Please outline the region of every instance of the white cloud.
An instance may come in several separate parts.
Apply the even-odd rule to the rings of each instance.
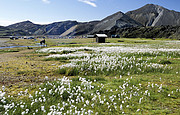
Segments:
[[[94,7],[98,7],[97,6],[94,2],[96,0],[77,0],[84,3],[85,3]]]
[[[41,1],[47,4],[51,3],[50,2],[49,0],[43,0]]]

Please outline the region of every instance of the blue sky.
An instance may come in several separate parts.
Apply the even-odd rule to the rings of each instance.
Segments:
[[[46,24],[59,21],[70,20],[76,20],[81,22],[88,21],[96,20],[100,20],[110,15],[119,11],[121,11],[125,13],[128,11],[134,10],[143,6],[147,4],[156,4],[162,6],[171,10],[174,10],[180,12],[180,0],[0,0],[0,24],[1,26],[5,26],[18,22],[29,20],[35,23],[42,24]]]

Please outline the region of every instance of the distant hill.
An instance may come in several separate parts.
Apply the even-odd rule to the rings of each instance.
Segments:
[[[30,34],[22,30],[15,29],[11,29],[7,27],[1,26],[0,27],[0,36],[7,36],[20,35],[28,35]]]
[[[23,30],[29,33],[29,34],[38,35],[59,35],[61,34],[73,26],[79,23],[76,21],[67,21],[59,22],[55,22],[51,24],[43,25],[35,24],[29,21],[24,21],[22,22],[11,25],[8,26],[8,28],[14,29],[18,29]]]
[[[2,26],[0,26],[0,31],[11,30],[9,28]]]
[[[145,26],[158,26],[165,25],[180,26],[180,12],[172,11],[174,10],[169,10],[161,6],[152,4],[148,4],[136,10],[127,12],[126,15],[127,15],[131,18]]]
[[[8,28],[13,29],[24,30],[24,31],[29,33],[30,34],[34,34],[34,32],[38,30],[38,29],[42,27],[42,25],[32,23],[31,21],[24,21],[22,22],[21,22],[7,26]]]

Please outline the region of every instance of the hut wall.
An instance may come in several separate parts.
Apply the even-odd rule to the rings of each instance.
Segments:
[[[105,38],[103,37],[96,37],[96,42],[99,43],[105,43]]]

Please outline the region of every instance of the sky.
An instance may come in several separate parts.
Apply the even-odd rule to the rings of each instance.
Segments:
[[[79,22],[84,22],[96,20],[101,20],[106,17],[120,11],[125,13],[129,11],[134,10],[143,6],[147,4],[154,4],[162,6],[170,10],[174,10],[180,12],[180,0],[0,0],[0,24],[1,26],[5,26],[19,22],[26,21],[28,20],[34,22],[32,23],[41,24],[47,24],[55,22],[63,21],[68,20],[75,20]]]

